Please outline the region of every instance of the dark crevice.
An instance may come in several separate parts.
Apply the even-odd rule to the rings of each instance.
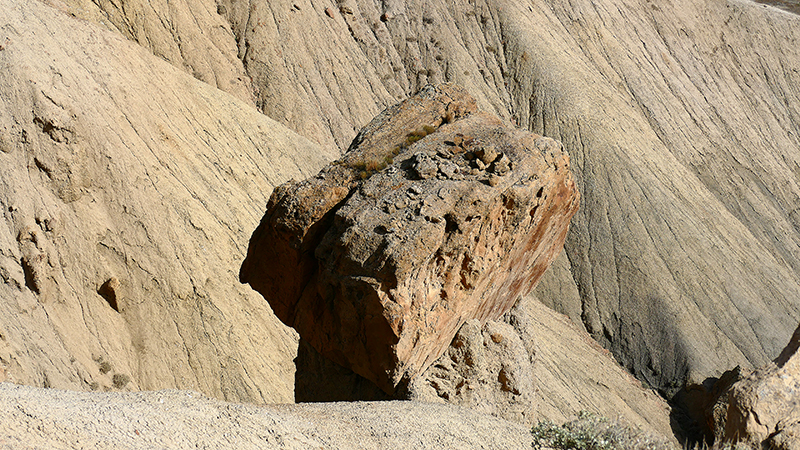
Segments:
[[[296,367],[295,378],[295,401],[299,403],[304,402],[364,401],[380,401],[392,399],[372,382],[350,370],[331,361],[317,352],[306,340],[301,337],[299,342],[297,358],[295,360]]]
[[[119,312],[119,307],[117,295],[118,286],[118,282],[114,277],[105,282],[97,291],[100,296],[104,298],[111,308],[118,312]]]
[[[22,258],[20,262],[23,270],[25,282],[26,287],[27,287],[36,294],[40,294],[40,287],[37,281],[34,273],[34,269],[30,263],[26,258]]]

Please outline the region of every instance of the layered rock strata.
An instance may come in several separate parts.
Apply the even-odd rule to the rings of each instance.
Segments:
[[[381,113],[359,133],[344,156],[304,182],[289,182],[275,189],[261,223],[253,235],[239,278],[264,295],[281,321],[293,327],[321,354],[371,380],[390,394],[403,379],[412,379],[443,353],[462,324],[469,319],[495,320],[509,310],[520,295],[527,295],[562,248],[570,220],[578,207],[578,196],[569,167],[569,159],[559,142],[524,131],[508,128],[495,116],[478,111],[474,101],[462,88],[447,84],[427,87],[417,95]]]

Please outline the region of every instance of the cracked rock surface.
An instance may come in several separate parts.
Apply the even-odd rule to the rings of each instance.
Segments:
[[[474,100],[459,87],[447,84],[427,87],[417,95],[383,112],[358,134],[346,155],[306,181],[288,183],[275,189],[260,227],[255,231],[239,277],[267,298],[276,314],[323,355],[376,383],[390,394],[402,380],[412,380],[442,354],[465,320],[491,321],[505,314],[519,297],[529,292],[561,250],[572,214],[578,209],[578,197],[569,167],[569,160],[558,141],[507,127],[492,115],[477,111]]]

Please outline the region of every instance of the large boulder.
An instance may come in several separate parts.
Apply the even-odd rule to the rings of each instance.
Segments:
[[[383,112],[356,137],[347,154],[304,183],[290,182],[276,189],[260,226],[254,233],[240,277],[265,296],[280,319],[297,329],[301,336],[326,357],[359,373],[391,394],[402,379],[411,380],[441,355],[466,319],[495,320],[508,311],[519,297],[529,292],[561,250],[571,218],[578,206],[578,198],[569,168],[569,160],[557,141],[508,127],[492,115],[476,111],[474,100],[462,89],[452,85],[424,88],[418,95]]]

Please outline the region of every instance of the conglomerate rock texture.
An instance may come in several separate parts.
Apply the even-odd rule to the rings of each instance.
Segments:
[[[525,131],[508,128],[492,115],[476,111],[474,100],[460,87],[449,84],[425,87],[419,94],[379,114],[354,140],[346,155],[323,169],[318,175],[303,182],[290,182],[276,188],[260,226],[254,233],[240,276],[270,302],[276,314],[322,354],[369,379],[390,394],[403,379],[412,380],[442,354],[464,322],[475,318],[481,323],[503,316],[522,295],[527,295],[561,250],[570,220],[580,204],[565,153],[558,142]]]

